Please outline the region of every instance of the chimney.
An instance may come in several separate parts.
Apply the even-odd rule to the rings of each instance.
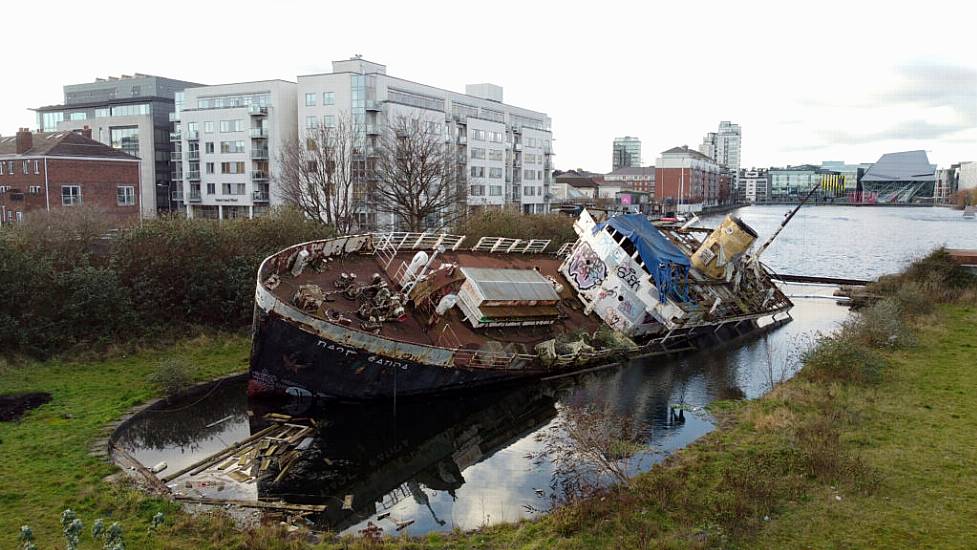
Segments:
[[[87,138],[92,139],[92,130],[89,126],[85,125],[81,130],[80,132],[83,136]]]
[[[26,128],[20,128],[16,135],[16,154],[24,154],[32,148],[33,144],[32,133]]]

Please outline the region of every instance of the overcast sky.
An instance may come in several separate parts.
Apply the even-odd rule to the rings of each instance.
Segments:
[[[388,74],[461,92],[466,83],[491,82],[504,86],[505,102],[542,111],[552,116],[557,167],[609,171],[612,138],[623,134],[642,138],[644,164],[652,164],[660,150],[684,144],[694,147],[724,119],[743,127],[743,167],[840,161],[872,162],[885,152],[924,148],[941,167],[962,160],[977,160],[977,59],[973,9],[965,2],[928,1],[898,8],[896,2],[634,2],[587,2],[583,9],[574,2],[322,2],[310,4],[279,0],[274,2],[84,2],[6,2],[3,16],[4,54],[0,133],[7,136],[22,126],[36,127],[35,115],[26,108],[62,102],[62,84],[94,81],[95,77],[140,72],[211,84],[278,78],[294,80],[296,75],[330,71],[330,61],[357,54],[387,65]]]

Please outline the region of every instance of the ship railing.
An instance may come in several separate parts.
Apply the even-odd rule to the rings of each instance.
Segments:
[[[556,256],[562,258],[567,257],[571,254],[575,247],[576,241],[568,242],[560,246],[556,253]]]
[[[445,233],[417,232],[392,232],[388,233],[374,233],[374,252],[382,261],[384,268],[388,268],[397,252],[401,250],[433,250],[443,246],[445,250],[457,250],[465,239],[465,235],[457,235]]]
[[[547,247],[551,240],[535,239],[526,240],[501,237],[482,237],[472,249],[472,251],[479,252],[502,253],[542,253]]]
[[[526,363],[534,361],[537,357],[537,355],[501,352],[493,352],[480,350],[456,349],[454,356],[454,364],[460,366],[467,366],[475,368],[510,368],[519,363]]]

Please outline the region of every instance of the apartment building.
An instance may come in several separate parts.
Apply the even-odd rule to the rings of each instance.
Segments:
[[[333,61],[331,73],[304,75],[297,78],[297,123],[300,132],[322,125],[335,125],[339,117],[349,117],[361,135],[363,161],[375,153],[377,140],[392,122],[401,117],[416,118],[427,122],[433,130],[443,133],[456,161],[458,177],[466,184],[468,208],[474,209],[515,205],[526,213],[546,213],[551,198],[552,144],[551,120],[545,113],[504,104],[502,87],[487,83],[468,85],[464,94],[388,75],[385,66],[356,56],[347,60]],[[366,228],[389,229],[400,225],[390,214],[378,213],[369,203],[367,189],[370,181],[354,184],[354,193],[359,194],[364,204],[357,212],[359,225]]]
[[[250,218],[266,214],[270,207],[282,203],[282,197],[275,187],[280,151],[285,144],[297,137],[296,83],[281,80],[261,81],[190,88],[177,95],[178,109],[175,113],[171,139],[174,145],[172,154],[174,190],[173,199],[188,217],[217,219]]]
[[[762,168],[741,169],[739,180],[741,184],[737,191],[738,195],[737,198],[738,202],[757,203],[763,203],[768,201],[769,186],[767,169]]]
[[[741,127],[728,121],[721,121],[717,132],[707,133],[698,151],[711,158],[719,164],[733,171],[734,178],[733,187],[738,189],[738,177],[740,169],[741,145]]]
[[[655,164],[655,200],[666,209],[674,209],[679,212],[700,211],[703,207],[719,204],[720,198],[720,179],[721,167],[711,158],[687,146],[682,146],[663,151]]]
[[[90,128],[92,139],[140,158],[141,182],[139,192],[140,214],[146,218],[156,217],[157,212],[170,210],[171,204],[169,200],[171,182],[169,130],[177,92],[201,85],[195,83],[137,73],[118,77],[98,78],[94,82],[68,85],[63,86],[64,104],[36,107],[38,129],[43,132],[72,131]]]
[[[114,224],[120,226],[139,219],[140,159],[91,139],[88,129],[78,132],[61,131],[33,133],[26,129],[20,129],[15,136],[0,137],[0,225],[25,221],[34,211],[47,211],[84,205],[97,208]]]

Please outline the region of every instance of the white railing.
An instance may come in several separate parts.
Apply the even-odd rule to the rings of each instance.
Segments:
[[[399,250],[433,250],[443,246],[445,250],[457,250],[465,239],[465,235],[457,235],[444,233],[393,232],[374,234],[374,252],[380,259],[386,270]]]
[[[570,255],[573,250],[575,246],[576,242],[566,242],[557,250],[556,255],[558,257],[566,257]]]
[[[535,239],[527,240],[498,237],[482,237],[471,251],[497,253],[542,253],[551,241],[549,240]]]

